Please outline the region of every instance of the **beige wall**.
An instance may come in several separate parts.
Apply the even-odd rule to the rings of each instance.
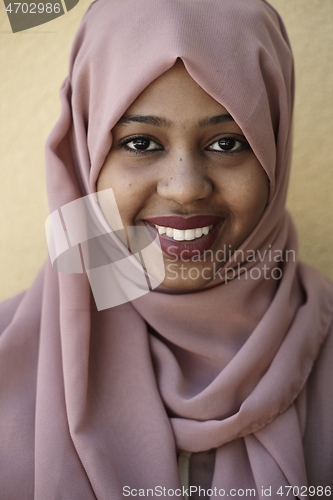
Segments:
[[[69,13],[49,23],[22,33],[12,34],[3,4],[0,0],[0,110],[0,165],[1,173],[0,194],[1,200],[0,223],[0,300],[29,286],[46,256],[44,221],[48,214],[45,189],[44,160],[44,142],[59,114],[58,90],[67,73],[68,57],[72,40],[84,12],[91,0],[80,0],[79,4]],[[333,279],[333,195],[333,59],[332,55],[333,37],[333,0],[272,0],[272,4],[279,10],[286,23],[294,49],[296,61],[297,87],[294,158],[288,205],[293,215],[299,234],[301,259],[313,265]]]

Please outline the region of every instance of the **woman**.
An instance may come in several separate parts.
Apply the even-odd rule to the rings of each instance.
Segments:
[[[66,228],[69,248],[81,214],[71,219],[68,215],[71,207],[86,207],[85,202],[71,203],[86,196],[99,222],[104,216],[120,238],[99,241],[107,253],[113,245],[122,252],[119,262],[136,254],[130,269],[144,269],[153,292],[134,279],[128,292],[129,274],[121,268],[119,287],[125,290],[117,305],[98,301],[113,294],[98,290],[104,272],[93,274],[95,253],[83,242],[104,236],[102,231],[77,240],[85,272],[62,273],[75,261],[47,263],[28,292],[2,304],[1,371],[1,415],[4,498],[99,498],[190,496],[194,498],[228,496],[277,497],[331,496],[333,405],[328,397],[332,348],[332,285],[312,269],[295,261],[297,246],[293,225],[284,207],[289,174],[293,93],[293,64],[287,37],[280,16],[264,1],[143,0],[139,3],[99,0],[89,8],[73,45],[69,76],[62,88],[62,115],[47,143],[47,166],[50,212],[59,218],[59,235]],[[164,277],[159,275],[158,259],[141,259],[146,247],[140,243],[141,228],[154,242],[147,245],[163,258]],[[118,211],[126,233],[114,225],[114,212]]]

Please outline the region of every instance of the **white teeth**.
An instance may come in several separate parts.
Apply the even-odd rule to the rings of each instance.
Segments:
[[[185,240],[191,240],[195,239],[196,235],[195,237],[195,231],[196,233],[195,229],[187,229],[189,230],[185,230]]]
[[[177,241],[183,241],[185,238],[185,231],[183,230],[173,229],[173,239]]]
[[[207,235],[213,226],[208,226],[201,228],[189,229],[183,230],[167,227],[155,225],[160,235],[165,234],[169,237],[177,241],[185,241],[183,240],[190,241],[199,238],[203,235]]]

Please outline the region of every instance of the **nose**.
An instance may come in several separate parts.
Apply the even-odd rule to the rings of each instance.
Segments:
[[[213,190],[213,183],[209,176],[208,172],[201,158],[196,158],[189,153],[180,152],[173,158],[165,159],[166,165],[160,170],[161,174],[157,186],[157,191],[160,197],[165,199],[172,200],[181,205],[188,205],[209,197]]]

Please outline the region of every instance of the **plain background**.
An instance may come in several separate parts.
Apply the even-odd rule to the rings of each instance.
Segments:
[[[44,225],[48,212],[45,184],[44,143],[60,112],[59,89],[67,73],[70,48],[81,19],[91,0],[81,0],[73,10],[61,17],[48,23],[17,34],[12,34],[3,2],[0,1],[0,169],[1,174],[0,191],[1,208],[0,213],[0,300],[28,288],[47,256]],[[272,0],[271,4],[279,11],[285,22],[293,47],[296,64],[296,107],[295,111],[293,167],[288,199],[288,207],[294,219],[299,235],[300,259],[312,265],[333,280],[333,80],[333,0]]]

